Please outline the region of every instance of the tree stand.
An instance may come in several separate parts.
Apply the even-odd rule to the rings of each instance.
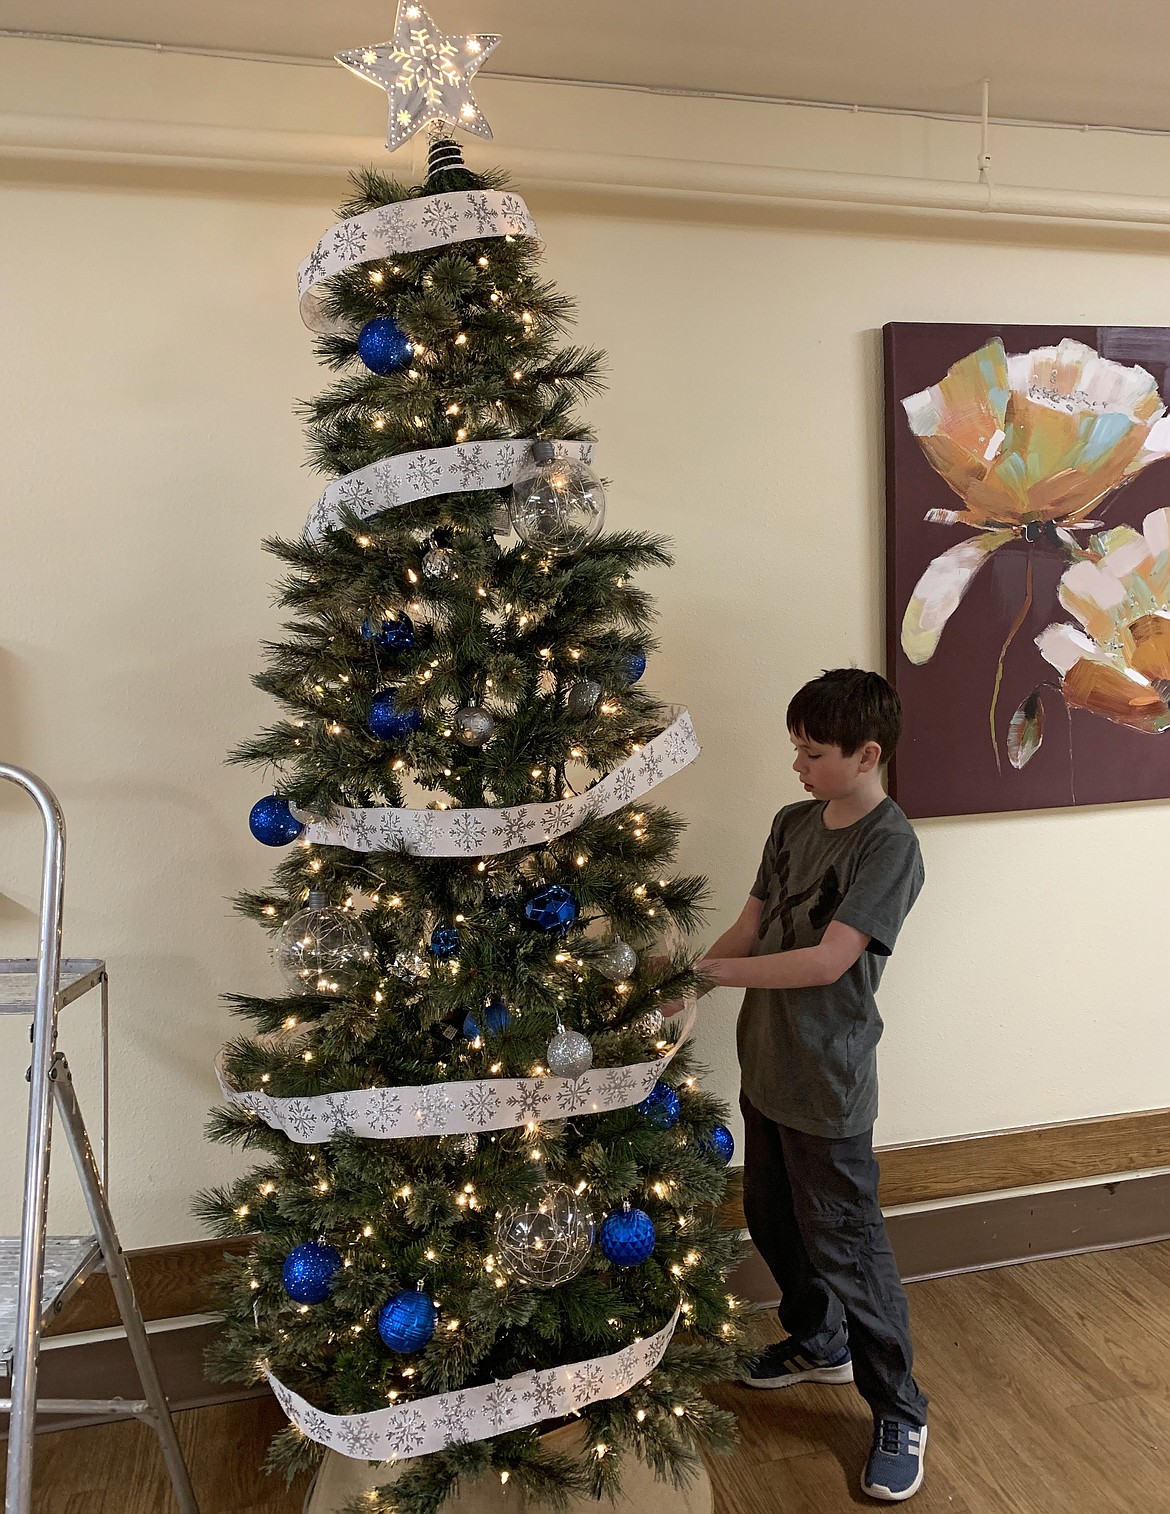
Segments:
[[[632,1454],[623,1461],[622,1485],[613,1505],[584,1497],[570,1499],[563,1514],[648,1514],[712,1514],[713,1496],[707,1469],[701,1463],[693,1479],[680,1491],[669,1482],[659,1481],[646,1465]],[[385,1464],[375,1467],[328,1450],[306,1502],[304,1514],[337,1514],[352,1498],[393,1481],[399,1468]],[[482,1479],[459,1489],[444,1507],[443,1514],[519,1514],[530,1507],[518,1492],[494,1479]],[[582,1433],[579,1424],[567,1424],[549,1432],[542,1440],[550,1450],[574,1451]]]

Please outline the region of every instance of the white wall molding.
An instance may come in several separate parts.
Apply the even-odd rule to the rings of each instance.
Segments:
[[[1170,231],[1170,197],[1135,195],[834,171],[524,146],[500,148],[514,177],[529,186],[613,196],[742,206],[882,211],[914,215],[973,216],[988,222],[1049,222]],[[0,157],[299,177],[344,176],[355,164],[384,158],[384,143],[377,137],[195,123],[0,112]]]

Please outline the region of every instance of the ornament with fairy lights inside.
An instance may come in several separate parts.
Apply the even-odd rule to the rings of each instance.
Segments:
[[[374,960],[374,947],[368,932],[354,913],[329,904],[327,894],[317,890],[310,892],[307,907],[290,916],[278,933],[273,953],[277,967],[293,993],[331,995],[345,993],[352,985],[357,974]]]
[[[340,52],[335,59],[352,72],[387,90],[389,111],[387,146],[393,152],[431,121],[442,120],[489,140],[493,136],[468,83],[500,41],[499,35],[487,34],[448,36],[440,31],[422,5],[398,0],[394,37],[386,42]]]
[[[567,1184],[553,1181],[544,1183],[533,1197],[522,1203],[504,1210],[497,1218],[495,1229],[496,1254],[504,1271],[530,1287],[549,1289],[569,1281],[586,1266],[594,1240],[594,1221],[584,1202]]]
[[[584,548],[598,536],[605,519],[605,494],[599,478],[583,463],[569,458],[558,458],[552,441],[540,440],[532,444],[529,458],[514,482],[509,507],[511,519],[518,535],[526,544],[549,556],[566,555]]]

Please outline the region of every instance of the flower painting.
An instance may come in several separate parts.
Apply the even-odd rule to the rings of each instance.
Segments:
[[[1170,328],[923,325],[897,323],[886,328],[888,670],[906,709],[906,730],[891,777],[894,795],[910,816],[975,813],[1170,796],[1170,418],[1167,414]]]

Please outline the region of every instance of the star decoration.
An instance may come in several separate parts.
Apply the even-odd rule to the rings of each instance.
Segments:
[[[388,91],[389,104],[388,147],[393,152],[430,121],[442,120],[489,139],[493,135],[468,84],[501,39],[498,35],[485,34],[450,37],[439,31],[423,6],[410,0],[399,0],[393,40],[336,54],[337,62]]]

